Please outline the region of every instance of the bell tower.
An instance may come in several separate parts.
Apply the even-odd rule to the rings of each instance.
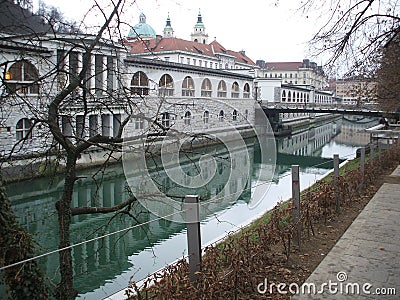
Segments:
[[[166,26],[164,28],[163,34],[164,38],[169,38],[174,37],[174,31],[171,25],[171,22],[169,14],[168,15],[166,22]]]
[[[194,27],[194,30],[192,34],[191,35],[191,40],[195,42],[206,44],[208,43],[208,34],[206,34],[204,24],[202,20],[202,16],[200,10],[199,11],[197,22]]]

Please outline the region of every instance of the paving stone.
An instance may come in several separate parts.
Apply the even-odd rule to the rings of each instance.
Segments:
[[[332,282],[340,284],[337,277],[338,272],[344,272],[347,279],[341,283],[343,288],[347,284],[356,284],[361,287],[367,283],[371,284],[371,294],[331,294],[327,293],[315,295],[296,295],[291,299],[395,299],[399,299],[400,289],[400,184],[386,183],[382,186],[341,238],[306,281],[307,284],[315,284],[318,288],[324,283]],[[397,295],[375,295],[376,288],[396,289]],[[393,176],[400,176],[400,166],[390,175]]]

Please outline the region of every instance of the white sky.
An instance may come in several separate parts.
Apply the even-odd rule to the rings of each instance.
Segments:
[[[245,50],[247,55],[253,60],[262,59],[266,61],[300,61],[304,58],[309,57],[307,42],[316,32],[318,28],[316,21],[308,18],[296,11],[300,1],[286,0],[279,0],[279,4],[275,7],[276,0],[249,0],[245,1],[219,0],[204,0],[200,1],[186,0],[136,0],[135,3],[125,8],[125,20],[132,26],[139,22],[139,15],[142,11],[147,16],[147,23],[153,27],[157,34],[162,34],[166,19],[169,13],[176,37],[189,40],[191,33],[196,22],[199,8],[201,11],[206,30],[209,36],[209,42],[213,41],[215,37],[225,48],[236,51]],[[68,19],[81,20],[92,4],[91,0],[44,0],[45,3],[58,7]],[[321,57],[312,59],[319,64],[324,63]],[[128,35],[128,27],[125,34]]]

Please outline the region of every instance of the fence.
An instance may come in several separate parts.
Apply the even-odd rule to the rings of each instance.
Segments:
[[[185,258],[150,276],[139,284],[131,281],[126,293],[130,299],[234,299],[257,295],[257,287],[272,270],[286,272],[282,266],[282,262],[274,256],[272,248],[281,247],[285,260],[289,261],[294,245],[301,251],[302,242],[311,235],[317,235],[313,228],[317,224],[324,226],[329,218],[344,211],[347,207],[351,207],[367,185],[371,184],[377,177],[382,175],[385,169],[398,165],[400,157],[400,148],[397,144],[384,151],[371,148],[368,156],[363,148],[359,163],[356,168],[344,166],[339,173],[339,158],[337,154],[333,156],[334,168],[333,173],[300,194],[300,184],[298,176],[298,166],[292,166],[292,201],[278,203],[269,213],[269,218],[264,222],[260,222],[249,229],[242,230],[237,234],[226,237],[223,242],[208,246],[202,251],[197,251],[201,244],[189,245],[189,261]],[[188,242],[194,241],[200,244],[200,234],[196,229],[194,238],[188,235]],[[194,223],[194,228],[198,228],[200,224]],[[193,197],[188,197],[193,201]]]

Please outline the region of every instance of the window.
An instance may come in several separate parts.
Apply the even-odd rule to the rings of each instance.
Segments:
[[[187,58],[187,64],[190,65],[190,58]]]
[[[196,59],[193,59],[193,65],[196,66]]]
[[[102,135],[105,136],[111,136],[110,132],[111,130],[111,115],[107,114],[103,114],[101,117],[102,125]]]
[[[32,122],[27,118],[23,118],[18,121],[16,125],[16,139],[18,140],[27,139],[31,139],[32,137],[32,130],[31,132],[32,126]]]
[[[109,56],[107,58],[107,92],[109,95],[112,94],[112,93],[114,89],[114,61],[113,57]]]
[[[204,97],[211,97],[212,91],[211,81],[207,78],[205,78],[202,83],[201,90],[201,96]]]
[[[134,95],[140,95],[140,96],[149,94],[149,91],[148,78],[144,72],[140,71],[139,71],[134,74],[134,75],[131,82],[131,93]]]
[[[283,90],[282,95],[282,102],[285,102],[286,100],[286,92],[287,91]]]
[[[84,133],[85,133],[84,129],[85,123],[85,119],[83,115],[77,115],[76,118],[76,136],[81,138],[84,137]]]
[[[167,112],[165,112],[161,114],[161,125],[166,128],[169,128],[170,126],[170,114]]]
[[[248,118],[248,109],[245,110],[245,114],[244,117],[246,121]]]
[[[159,96],[173,96],[174,92],[174,87],[173,80],[171,76],[167,74],[164,74],[161,78],[159,82]]]
[[[113,117],[113,136],[116,137],[118,135],[121,124],[121,116],[122,118],[121,114],[114,114]]]
[[[92,137],[97,135],[98,133],[98,116],[96,115],[90,115],[89,118],[89,136]]]
[[[199,60],[199,66],[202,67],[202,60]]]
[[[39,86],[37,82],[39,77],[38,72],[34,65],[27,61],[18,61],[13,64],[5,75],[5,78],[7,89],[10,93],[27,94],[39,94]]]
[[[227,95],[227,89],[225,81],[221,80],[218,85],[217,93],[217,97],[226,97]]]
[[[209,120],[209,112],[207,111],[205,111],[203,115],[203,120],[204,124],[208,124]]]
[[[65,116],[65,115],[61,117],[62,127],[62,131],[64,135],[68,136],[72,136],[72,124],[71,117],[69,116]]]
[[[184,62],[184,57],[181,57],[180,60],[181,64],[185,63]]]
[[[237,82],[235,82],[232,84],[231,93],[231,97],[234,98],[239,98],[239,86]]]
[[[182,96],[194,97],[195,92],[194,83],[193,79],[190,77],[188,76],[184,78],[182,85]]]
[[[288,102],[291,102],[291,93],[289,90],[288,95]]]
[[[204,62],[206,69],[208,66],[208,62],[206,61]]]
[[[250,98],[250,86],[247,82],[244,86],[243,94],[243,98]]]
[[[164,57],[165,61],[169,62],[170,61],[170,57],[165,57],[165,59]]]
[[[223,122],[224,118],[224,112],[222,109],[219,113],[218,118],[220,122]]]
[[[233,121],[237,121],[237,118],[238,114],[237,110],[234,110],[232,115],[232,119]]]
[[[95,92],[97,97],[101,97],[101,96],[103,92],[103,80],[104,82],[103,75],[103,56],[99,55],[95,55]]]
[[[191,114],[188,110],[185,114],[184,119],[184,124],[186,125],[190,125],[191,119]]]

